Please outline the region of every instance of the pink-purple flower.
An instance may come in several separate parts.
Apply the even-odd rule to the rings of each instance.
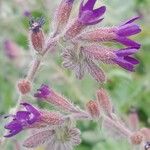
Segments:
[[[50,87],[44,84],[43,83],[39,89],[37,89],[37,93],[34,94],[35,97],[41,98],[45,98],[51,93],[50,88]]]
[[[10,115],[7,117],[11,117],[13,118],[12,121],[5,125],[5,129],[9,130],[9,132],[6,136],[5,134],[5,137],[11,137],[17,134],[22,131],[25,127],[34,123],[39,118],[40,114],[38,110],[36,109],[31,105],[27,103],[23,103],[20,105],[23,105],[26,110],[27,111],[19,111],[14,115]]]
[[[136,24],[135,25],[134,21],[140,18],[138,17],[134,17],[136,18],[133,18],[130,20],[126,22],[122,25],[117,28],[116,33],[117,34],[116,41],[117,41],[124,45],[129,46],[136,47],[140,47],[140,44],[128,38],[130,36],[140,33],[141,31],[140,27]]]
[[[84,0],[83,0],[80,5],[79,13],[78,17],[80,22],[85,25],[93,25],[98,23],[102,21],[104,19],[102,18],[100,17],[105,13],[106,9],[106,7],[104,6],[102,6],[96,9],[94,9],[94,6],[97,0],[88,0],[84,5]]]
[[[117,57],[113,59],[114,62],[123,68],[129,71],[134,71],[135,65],[139,64],[139,61],[135,58],[130,55],[137,53],[136,52],[139,50],[135,47],[130,47],[132,48],[127,48],[115,51],[113,52],[115,53]]]

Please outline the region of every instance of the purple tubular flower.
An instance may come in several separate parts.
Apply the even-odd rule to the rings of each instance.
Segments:
[[[23,130],[22,125],[16,120],[14,120],[9,123],[10,124],[5,125],[5,129],[8,129],[9,130],[9,134],[5,135],[4,137],[8,138],[13,136],[17,134],[21,131]]]
[[[36,91],[38,92],[34,94],[35,97],[40,98],[46,98],[51,92],[49,86],[48,86],[44,84],[40,85],[42,86]]]
[[[136,65],[140,62],[138,60],[130,56],[130,55],[135,54],[138,50],[138,48],[136,47],[129,47],[131,48],[120,49],[122,50],[114,51],[114,53],[115,53],[117,57],[114,59],[113,60],[114,62],[123,68],[130,71],[134,71],[134,65]]]
[[[133,23],[135,20],[139,19],[139,17],[136,17],[126,22],[122,25],[118,27],[116,32],[117,36],[116,41],[117,41],[127,46],[134,47],[140,47],[140,44],[132,40],[127,38],[127,37],[137,34],[141,32],[141,29],[140,28],[137,24]]]
[[[88,0],[86,4],[84,6],[83,2],[84,4],[84,0],[83,0],[80,6],[79,13],[79,20],[82,24],[87,25],[93,25],[98,23],[102,21],[104,19],[100,17],[105,13],[106,9],[106,7],[104,6],[102,6],[96,9],[93,9],[96,2],[96,0]]]
[[[36,109],[31,105],[27,103],[23,103],[20,105],[23,105],[25,107],[26,111],[19,111],[15,114],[17,115],[12,115],[8,116],[13,118],[13,120],[11,122],[5,125],[5,129],[8,129],[9,131],[9,133],[3,137],[11,137],[17,134],[22,131],[25,127],[32,124],[37,121],[37,120],[40,116],[40,114],[38,110]]]

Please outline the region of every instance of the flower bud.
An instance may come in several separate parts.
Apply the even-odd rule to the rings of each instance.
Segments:
[[[44,23],[45,22],[43,18],[41,17],[40,19],[36,19],[36,20],[32,18],[29,23],[30,24],[30,28],[31,30],[30,35],[31,43],[33,47],[35,50],[36,51],[39,53],[42,53],[44,46],[44,34],[41,28]]]
[[[54,22],[54,27],[56,31],[55,30],[55,34],[56,34],[63,30],[68,21],[68,19],[69,19],[73,4],[74,0],[62,0],[61,4],[59,6],[57,11],[55,15]]]
[[[98,118],[100,115],[100,110],[99,110],[97,102],[93,100],[89,101],[86,105],[86,108],[90,115],[94,118]]]
[[[19,91],[23,94],[26,94],[30,92],[31,90],[31,86],[32,88],[31,82],[25,79],[23,79],[19,81],[17,86],[18,86]]]
[[[110,101],[108,96],[106,90],[105,91],[102,87],[101,89],[97,91],[97,100],[100,107],[101,108],[102,108],[105,113],[110,116],[111,116],[112,112],[112,106],[111,101]]]
[[[137,145],[141,144],[144,138],[143,134],[139,131],[138,131],[134,133],[133,133],[130,138],[131,142],[133,145]]]

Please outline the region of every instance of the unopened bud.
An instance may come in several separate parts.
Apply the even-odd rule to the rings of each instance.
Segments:
[[[107,93],[106,90],[105,91],[102,87],[101,89],[97,91],[97,100],[100,107],[101,108],[102,108],[105,113],[110,116],[111,116],[112,112],[113,112],[112,107],[112,105],[110,101]]]
[[[100,110],[99,110],[97,102],[93,100],[89,101],[86,105],[86,108],[90,115],[94,118],[98,118],[100,115]]]
[[[73,21],[72,24],[70,24],[66,31],[64,37],[65,35],[65,39],[70,40],[68,39],[72,39],[78,35],[86,26],[83,24],[77,19]]]
[[[134,133],[133,133],[130,138],[131,142],[133,145],[137,145],[141,144],[144,138],[143,134],[139,131],[138,131]]]
[[[17,86],[18,86],[19,91],[23,94],[26,94],[30,92],[31,90],[31,86],[32,88],[31,82],[25,79],[23,79],[19,81]]]
[[[61,4],[59,6],[57,11],[55,15],[54,22],[54,28],[56,29],[55,34],[56,34],[63,30],[68,21],[68,19],[69,19],[73,4],[74,0],[62,0]]]
[[[31,32],[30,33],[31,43],[33,47],[38,53],[42,53],[44,46],[44,34],[41,28],[44,23],[45,22],[43,18],[41,17],[40,19],[36,19],[35,21],[35,19],[31,19],[29,23],[30,25]]]

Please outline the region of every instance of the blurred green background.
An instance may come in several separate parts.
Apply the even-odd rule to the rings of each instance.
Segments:
[[[142,44],[142,47],[136,56],[140,60],[140,64],[137,67],[135,72],[131,73],[127,72],[120,68],[109,66],[103,66],[108,78],[108,82],[104,85],[109,92],[117,113],[123,118],[128,118],[128,112],[133,105],[138,109],[138,113],[141,127],[145,126],[150,127],[150,16],[149,18],[150,10],[150,0],[99,0],[97,1],[104,4],[107,6],[107,10],[104,21],[99,25],[102,26],[108,25],[109,26],[120,24],[122,21],[127,20],[135,16],[140,15],[141,19],[137,22],[141,25],[142,31],[139,35],[134,38]],[[33,16],[37,17],[44,16],[46,20],[46,24],[44,26],[45,33],[52,31],[51,24],[56,7],[59,3],[59,0],[0,0],[0,116],[0,132],[2,137],[3,131],[3,125],[5,121],[2,116],[10,111],[16,104],[18,96],[16,85],[17,80],[24,77],[28,69],[31,64],[29,62],[33,59],[28,45],[28,18],[23,15],[27,11],[31,12]],[[56,53],[49,53],[37,75],[33,87],[33,93],[43,83],[49,84],[59,92],[61,93],[83,108],[87,101],[95,98],[95,92],[101,85],[97,83],[88,75],[81,81],[77,80],[74,75],[74,74],[62,68],[59,47]],[[126,142],[116,140],[103,136],[99,130],[99,126],[94,122],[80,121],[77,126],[82,130],[82,144],[75,149],[78,150],[106,150],[104,149],[121,150],[119,149],[125,150],[132,149],[128,143]],[[7,40],[11,40],[17,45],[17,51],[14,58],[9,57],[4,47],[4,42]],[[22,133],[7,141],[4,146],[3,150],[15,149],[14,140],[22,141],[27,133]],[[29,95],[27,99],[31,102],[38,105],[43,108],[51,109],[51,107],[44,103],[39,103]],[[78,14],[78,5],[81,0],[76,0],[76,4],[72,15]]]

